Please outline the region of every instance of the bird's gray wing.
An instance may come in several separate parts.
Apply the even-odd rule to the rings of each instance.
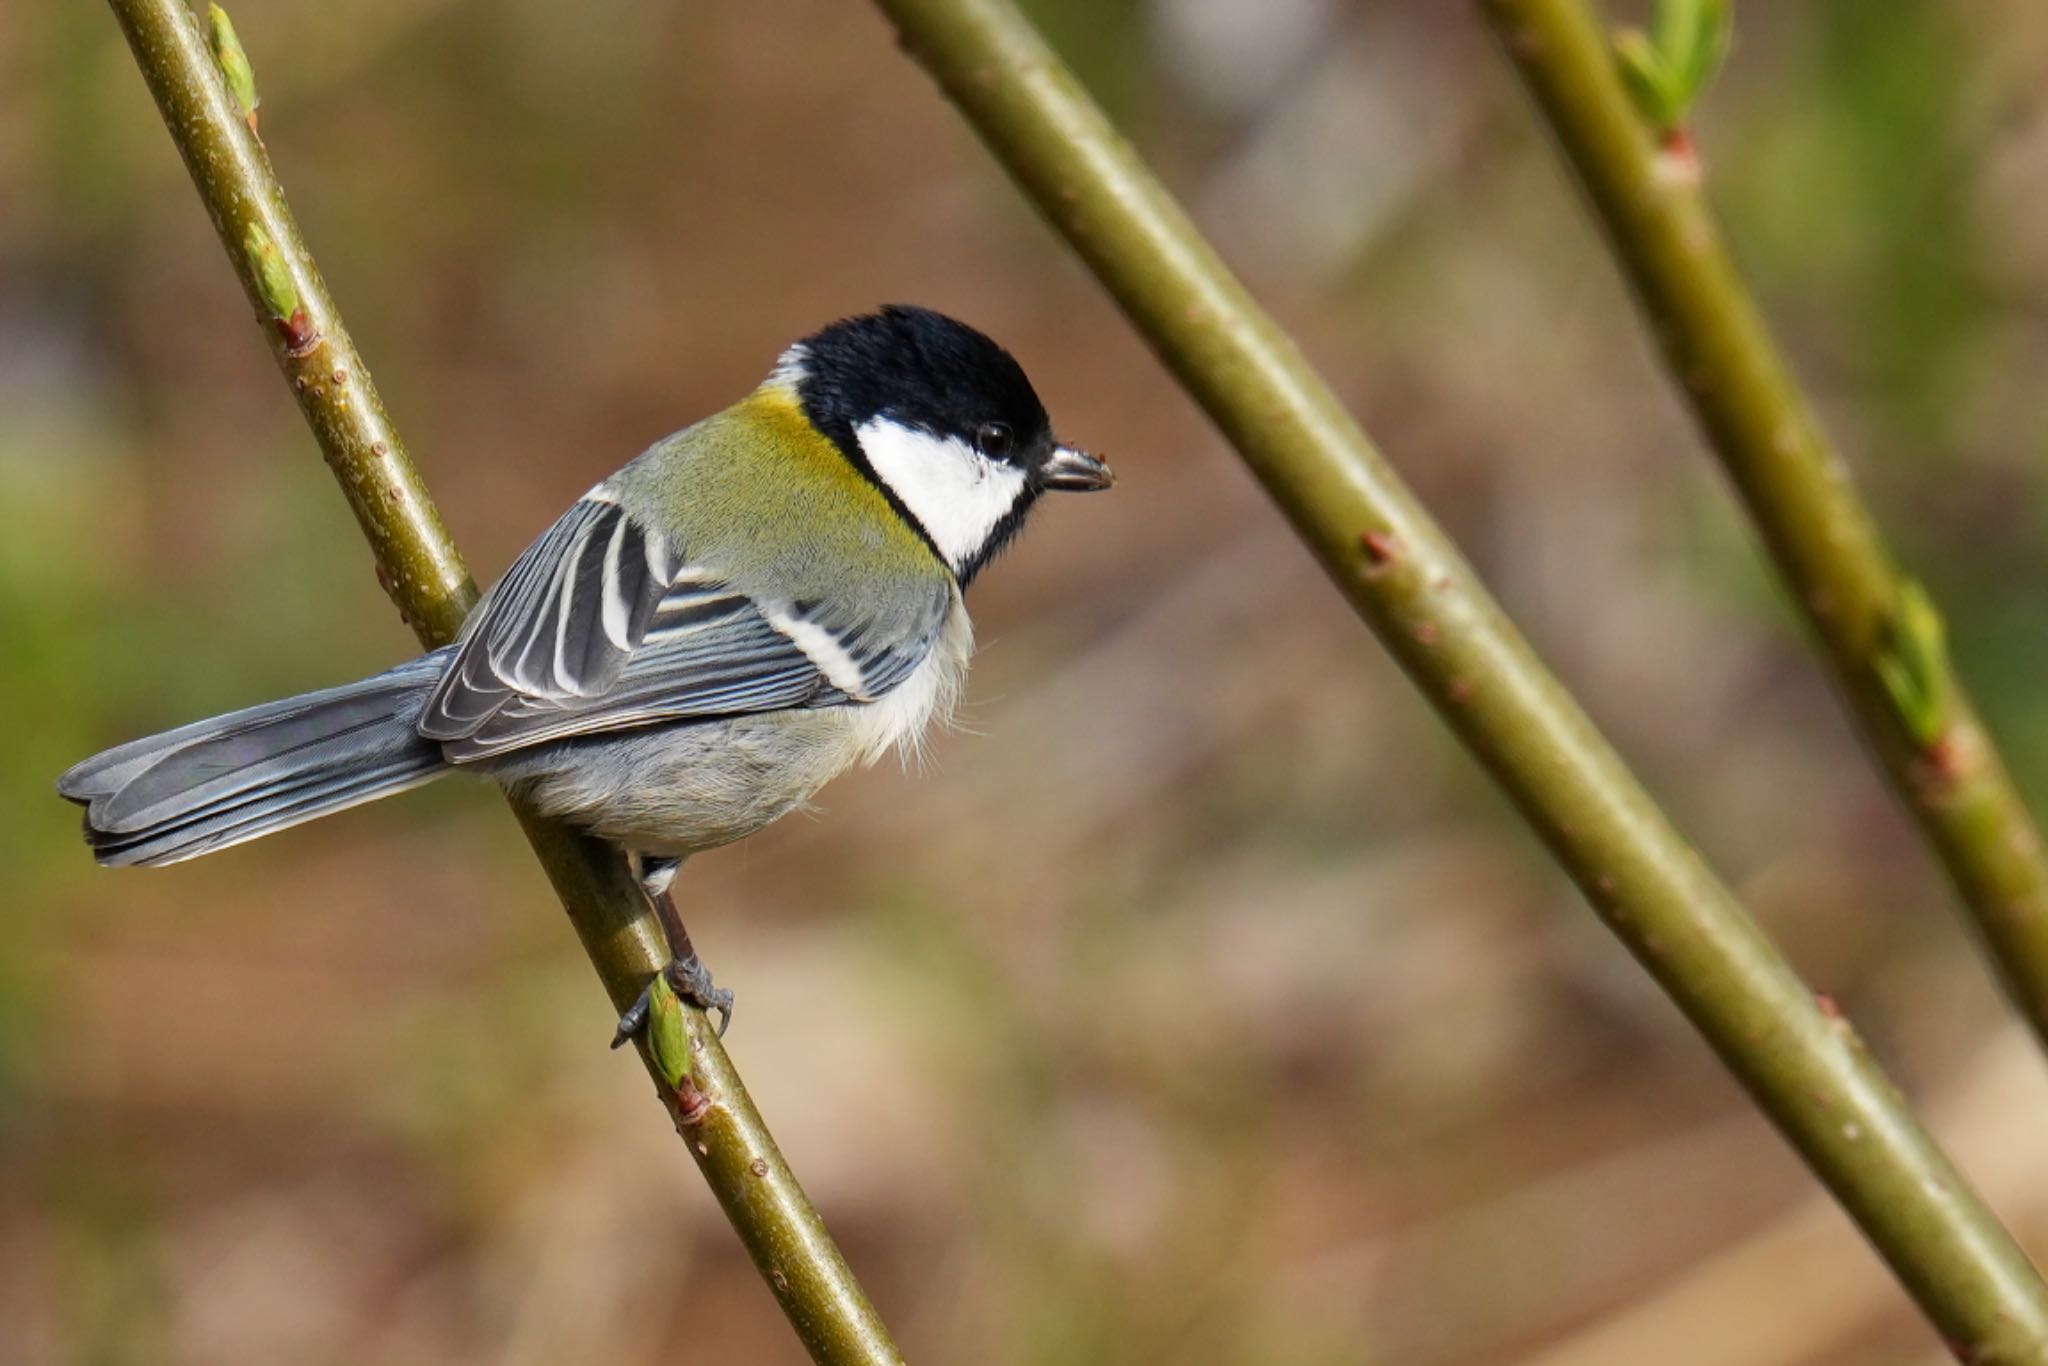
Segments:
[[[467,738],[513,698],[566,699],[600,695],[610,687],[640,642],[678,567],[665,537],[646,530],[617,503],[590,495],[576,503],[525,552],[471,614],[458,641],[454,657],[430,695],[417,726],[424,737],[445,741]]]
[[[908,611],[873,614],[819,601],[769,601],[739,590],[714,567],[691,563],[686,552],[612,502],[586,497],[527,550],[475,611],[417,724],[421,735],[440,741],[450,762],[466,762],[545,742],[689,719],[875,700],[900,683],[931,652],[950,609],[952,590],[945,580],[916,586]]]

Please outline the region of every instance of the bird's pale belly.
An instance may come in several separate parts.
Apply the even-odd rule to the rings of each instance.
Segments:
[[[493,767],[494,775],[522,792],[543,812],[631,850],[655,856],[681,856],[746,838],[808,800],[820,787],[862,757],[860,739],[846,708],[824,708],[693,723],[581,740],[528,755],[514,755]]]
[[[957,596],[938,644],[905,682],[874,703],[793,710],[594,736],[490,760],[489,772],[533,801],[541,811],[641,855],[682,856],[746,838],[805,802],[832,778],[857,763],[870,763],[900,745],[915,749],[929,725],[951,717],[973,648],[972,628]]]

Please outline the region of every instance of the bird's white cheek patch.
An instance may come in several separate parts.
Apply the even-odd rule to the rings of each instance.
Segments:
[[[856,438],[873,469],[915,517],[957,573],[982,549],[993,529],[1012,511],[1025,489],[1026,473],[1018,467],[984,458],[963,441],[929,434],[878,416],[856,429]]]

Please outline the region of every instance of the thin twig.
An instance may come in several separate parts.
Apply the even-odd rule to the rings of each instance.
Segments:
[[[1585,190],[1680,387],[1745,503],[1871,749],[1962,897],[2015,1004],[2041,1041],[2048,1045],[2048,850],[1949,660],[1931,604],[1897,569],[1878,528],[1780,353],[1729,252],[1701,190],[1697,162],[1660,147],[1628,96],[1597,14],[1582,0],[1481,0],[1489,18]]]
[[[1243,456],[1332,577],[1463,741],[1494,775],[1605,920],[1692,1021],[1876,1245],[1944,1336],[1986,1363],[2048,1358],[2048,1290],[2009,1236],[1928,1138],[1844,1020],[1824,1011],[1726,889],[1712,875],[1502,613],[1467,564],[1289,340],[1251,298],[1010,0],[877,0],[912,57],[924,66]]]
[[[450,641],[477,596],[299,234],[262,147],[220,75],[203,31],[182,0],[109,0],[242,283],[267,327],[278,362],[366,534],[385,588],[426,648]],[[815,1362],[864,1366],[901,1361],[900,1354],[784,1160],[702,1012],[682,1012],[693,1072],[678,1093],[648,1064],[679,1134]],[[666,961],[666,950],[648,904],[620,857],[607,847],[521,810],[518,816],[607,990],[614,1011],[628,1006]]]

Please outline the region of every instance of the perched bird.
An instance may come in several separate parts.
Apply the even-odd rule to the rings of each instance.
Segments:
[[[1017,361],[977,330],[927,309],[897,306],[833,323],[785,351],[764,383],[734,405],[655,444],[572,505],[481,600],[454,643],[358,683],[257,706],[120,746],[79,763],[59,779],[60,794],[85,806],[85,837],[102,865],[167,865],[467,769],[490,775],[538,808],[626,852],[671,936],[676,989],[701,1005],[731,1010],[690,949],[668,887],[684,857],[750,835],[801,804],[837,773],[918,740],[957,700],[973,641],[961,591],[1014,535],[1041,492],[1108,488],[1113,475],[1101,459],[1055,440],[1043,407]]]

